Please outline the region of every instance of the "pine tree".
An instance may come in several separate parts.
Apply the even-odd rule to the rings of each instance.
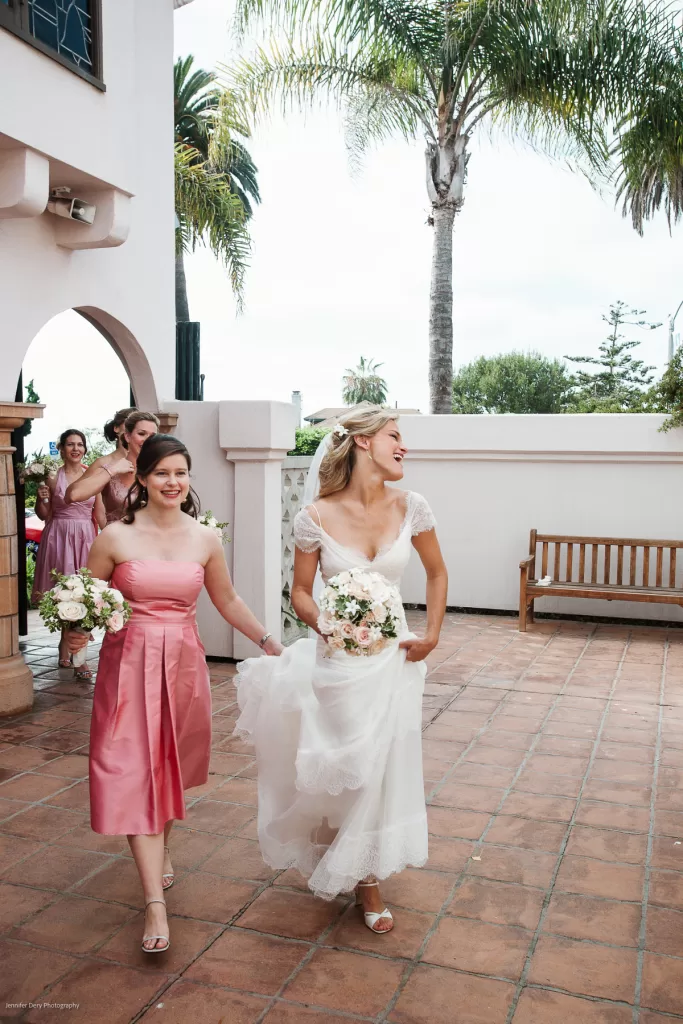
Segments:
[[[654,330],[662,324],[649,322],[641,318],[646,311],[628,308],[621,300],[610,307],[609,315],[602,314],[602,320],[611,326],[606,340],[599,346],[599,355],[595,357],[580,357],[564,356],[568,361],[602,367],[596,373],[580,369],[575,376],[575,386],[572,398],[577,412],[614,412],[635,410],[641,405],[646,389],[653,381],[653,366],[648,366],[641,360],[635,359],[629,352],[641,343],[637,340],[628,340],[620,329],[625,326],[637,327],[646,330]]]

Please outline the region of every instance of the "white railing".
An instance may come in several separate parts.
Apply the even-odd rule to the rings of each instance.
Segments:
[[[287,457],[282,464],[282,626],[282,642],[286,645],[307,634],[307,629],[297,618],[291,606],[291,588],[293,579],[294,553],[293,524],[295,516],[302,506],[303,495],[309,468],[313,459],[309,457]]]

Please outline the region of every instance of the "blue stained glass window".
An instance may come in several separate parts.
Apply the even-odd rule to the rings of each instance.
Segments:
[[[58,53],[79,68],[95,75],[92,30],[92,12],[93,0],[28,0],[29,30],[35,38]]]

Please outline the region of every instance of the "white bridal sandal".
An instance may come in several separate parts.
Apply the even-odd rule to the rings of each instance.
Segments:
[[[175,877],[173,872],[172,872],[162,874],[162,889],[165,891],[169,889],[173,886]],[[164,846],[164,851],[168,853],[170,859],[170,850],[168,846]]]
[[[364,921],[366,926],[375,934],[385,934],[391,931],[393,927],[393,916],[386,907],[381,913],[369,912],[363,912]],[[359,882],[356,887],[356,906],[362,906],[362,901],[357,889],[363,887],[370,887],[379,886],[379,881],[373,882]],[[392,928],[384,929],[378,929],[376,926],[380,920],[388,920],[392,922]]]
[[[151,954],[161,953],[167,951],[170,947],[170,939],[168,935],[147,935],[143,935],[141,948],[144,953]],[[149,949],[143,944],[151,940],[155,940],[155,944],[159,940],[164,940],[166,945],[159,947],[155,945]],[[165,906],[165,900],[161,899],[154,899],[149,901],[145,906],[145,912],[150,903],[161,903]]]

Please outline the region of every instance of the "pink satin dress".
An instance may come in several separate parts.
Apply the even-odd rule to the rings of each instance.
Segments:
[[[104,636],[94,696],[90,738],[90,792],[91,826],[96,833],[118,835],[159,834],[169,820],[185,818],[184,790],[207,782],[211,742],[211,700],[208,670],[195,619],[196,602],[204,581],[204,569],[199,563],[147,560],[118,563],[110,580],[132,606],[132,617],[121,632]]]
[[[36,602],[56,584],[50,572],[54,569],[65,575],[70,575],[87,564],[90,549],[97,532],[92,518],[95,498],[65,505],[64,496],[68,483],[64,469],[59,468],[52,496],[52,514],[42,533],[37,556],[31,602]]]

